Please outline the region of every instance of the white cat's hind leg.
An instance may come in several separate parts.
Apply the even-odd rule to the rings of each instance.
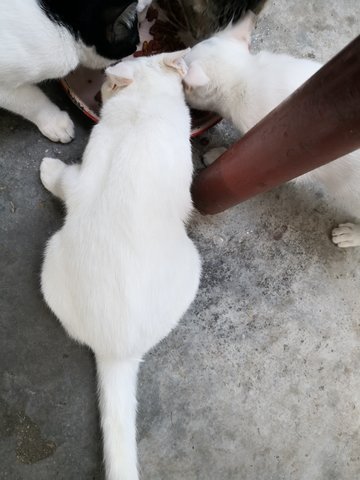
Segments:
[[[209,166],[215,162],[222,154],[226,152],[227,149],[224,147],[218,147],[210,150],[203,155],[203,161],[206,166]]]
[[[337,228],[333,229],[332,234],[332,240],[338,247],[343,248],[360,246],[360,224],[346,223],[344,224],[340,224]]]
[[[36,85],[25,84],[13,89],[8,89],[0,84],[0,107],[7,109],[22,116],[36,125],[44,136],[55,142],[68,143],[74,138],[74,125],[68,114],[60,109],[54,104],[48,98]]]
[[[64,200],[61,189],[61,178],[63,173],[66,166],[63,162],[57,159],[45,157],[41,162],[40,171],[40,177],[44,187],[54,195]]]
[[[72,186],[76,184],[80,167],[79,165],[67,165],[60,160],[52,158],[46,157],[42,161],[40,167],[40,177],[44,187],[54,195],[64,201],[66,201],[67,193]]]

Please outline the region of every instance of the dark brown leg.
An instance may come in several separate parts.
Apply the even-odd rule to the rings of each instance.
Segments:
[[[211,166],[203,170],[195,177],[192,190],[195,205],[202,213],[211,214],[220,212],[257,194],[265,191],[327,163],[360,147],[360,35],[278,107],[269,114]]]

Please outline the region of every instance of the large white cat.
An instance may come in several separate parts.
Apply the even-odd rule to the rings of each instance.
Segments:
[[[47,189],[66,203],[67,213],[64,225],[50,240],[47,246],[42,274],[42,291],[47,303],[73,338],[95,351],[98,373],[107,480],[137,480],[135,420],[136,400],[136,380],[139,364],[144,354],[171,331],[192,302],[198,289],[201,268],[199,253],[187,235],[185,225],[192,209],[190,189],[193,172],[190,141],[190,116],[185,102],[181,79],[186,67],[182,58],[184,54],[180,52],[123,62],[106,70],[108,79],[102,90],[104,104],[100,122],[93,130],[81,164],[68,166],[56,159],[46,158],[41,163],[41,180]]]
[[[71,141],[74,135],[74,126],[68,114],[54,105],[36,84],[45,80],[59,78],[67,74],[81,64],[91,68],[104,68],[119,59],[134,52],[139,41],[136,9],[138,3],[134,0],[59,0],[1,0],[0,5],[0,107],[21,115],[36,125],[43,134],[51,140],[65,143]]]
[[[264,51],[253,56],[249,51],[250,38],[254,23],[253,14],[248,14],[234,27],[224,31],[194,46],[186,57],[186,61],[189,67],[188,73],[184,79],[186,96],[190,105],[196,108],[216,111],[229,120],[243,133],[250,129],[301,85],[320,68],[321,64],[311,60],[299,59],[283,54],[276,54]],[[352,216],[360,207],[360,150],[300,177],[300,180],[320,183],[344,205]],[[333,242],[340,247],[360,246],[360,225],[346,223],[333,230]],[[205,159],[208,164],[215,160],[225,149],[221,148],[209,151]]]

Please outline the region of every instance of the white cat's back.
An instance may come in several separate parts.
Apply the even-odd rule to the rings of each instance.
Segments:
[[[295,58],[285,54],[276,54],[264,51],[256,55],[248,56],[248,66],[247,71],[241,73],[242,78],[239,82],[239,97],[237,102],[229,102],[232,114],[232,119],[237,127],[244,132],[250,129],[276,107],[314,74],[321,66],[321,64],[311,60]]]
[[[49,242],[43,270],[43,287],[45,298],[73,336],[89,345],[97,351],[116,350],[117,355],[127,355],[139,348],[139,355],[161,339],[183,314],[194,296],[198,286],[200,270],[199,256],[193,244],[186,235],[184,224],[191,210],[190,186],[192,170],[189,136],[189,114],[185,105],[178,107],[175,103],[171,110],[175,120],[164,121],[161,105],[142,125],[135,125],[130,121],[121,129],[106,118],[94,130],[84,156],[79,181],[69,196],[69,206],[65,225]],[[60,273],[54,276],[54,261]],[[139,344],[139,332],[145,343]],[[115,337],[123,340],[114,345]],[[160,143],[156,139],[159,134],[162,138]],[[168,111],[168,106],[164,106],[164,112]]]
[[[79,59],[74,39],[68,30],[49,19],[36,0],[1,0],[0,25],[0,83],[15,87],[23,83],[36,83],[46,78],[59,78],[77,66]]]
[[[173,210],[173,220],[182,224],[181,219],[186,221],[192,207],[189,186],[192,176],[191,146],[188,140],[190,136],[190,117],[188,109],[184,104],[166,99],[155,102],[155,111],[143,92],[144,102],[139,97],[138,102],[143,104],[141,115],[145,120],[140,119],[135,105],[122,103],[120,112],[114,104],[104,113],[101,123],[93,129],[82,163],[80,180],[69,199],[70,206],[69,217],[83,214],[84,209],[90,209],[93,214],[99,214],[97,221],[102,222],[119,214],[130,221],[131,217],[138,228],[156,228],[164,222],[164,216]],[[154,216],[154,209],[159,214]],[[103,215],[105,209],[108,215]],[[167,115],[171,110],[172,116]]]

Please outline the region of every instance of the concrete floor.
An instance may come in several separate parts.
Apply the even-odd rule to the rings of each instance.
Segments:
[[[360,294],[360,248],[341,252],[330,243],[329,232],[336,222],[351,218],[337,209],[322,193],[288,184],[214,217],[195,216],[190,230],[203,256],[204,268],[201,288],[195,303],[175,331],[148,355],[141,369],[139,384],[138,440],[142,478],[148,480],[353,480],[360,478]],[[0,111],[1,318],[0,356],[2,369],[0,435],[0,478],[15,480],[103,480],[100,436],[96,403],[95,369],[91,353],[70,340],[43,303],[39,291],[39,272],[44,245],[48,237],[62,224],[62,206],[42,188],[39,179],[39,163],[43,156],[57,156],[66,161],[80,160],[91,126],[69,102],[54,83],[44,87],[57,102],[69,111],[76,124],[77,139],[70,145],[57,145],[45,140],[31,124],[4,111]],[[300,2],[296,0],[269,0],[254,37],[254,49],[267,48],[325,61],[359,33],[360,4],[358,0]],[[227,125],[222,124],[205,137],[213,144],[233,141],[237,134]],[[194,144],[196,154],[203,148],[200,140]]]

